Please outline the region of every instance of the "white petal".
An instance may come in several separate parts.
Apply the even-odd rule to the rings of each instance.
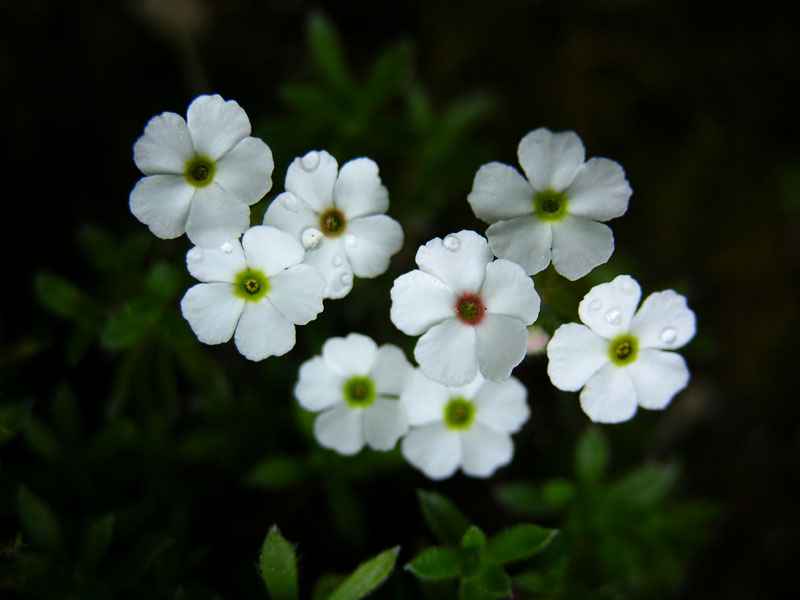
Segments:
[[[257,302],[245,302],[245,307],[235,332],[234,339],[237,348],[241,354],[250,360],[259,361],[270,356],[281,356],[293,348],[295,344],[295,328],[267,298]]]
[[[301,240],[302,232],[309,227],[319,228],[319,215],[315,212],[304,202],[289,192],[284,192],[275,198],[270,204],[265,214],[263,224],[276,227],[290,234],[297,239]]]
[[[323,296],[326,284],[321,274],[315,268],[301,263],[271,276],[269,282],[270,286],[267,297],[280,312],[291,322],[297,325],[304,325],[313,320],[323,311]]]
[[[314,435],[322,446],[336,451],[344,455],[354,455],[362,448],[365,442],[362,423],[363,415],[361,409],[351,409],[347,404],[340,404],[323,413],[317,417],[314,423]]]
[[[390,318],[396,327],[408,335],[419,335],[430,329],[434,325],[454,316],[457,297],[451,288],[434,276],[419,270],[414,270],[397,278],[390,292],[392,303],[390,310]]]
[[[551,262],[552,228],[550,223],[544,222],[532,215],[515,218],[508,221],[501,221],[490,225],[486,232],[492,251],[496,257],[510,260],[522,266],[528,275],[532,275],[545,269]]]
[[[322,274],[326,281],[325,298],[339,299],[349,294],[353,286],[353,269],[346,255],[342,238],[334,238],[324,237],[319,247],[307,249],[303,262],[315,268]]]
[[[445,386],[428,378],[419,370],[414,370],[408,381],[406,386],[401,395],[400,400],[404,407],[411,425],[425,425],[443,421],[445,407],[451,397],[450,390]]]
[[[230,194],[235,196],[245,203],[251,205],[261,199],[272,187],[271,175],[274,167],[273,157],[270,148],[260,139],[253,137],[246,137],[216,162],[216,171],[213,180]]]
[[[200,341],[207,344],[218,344],[228,341],[233,334],[244,308],[245,301],[234,294],[232,285],[225,283],[196,284],[188,290],[181,301],[181,312]]]
[[[129,204],[131,211],[138,220],[147,225],[152,233],[157,237],[164,239],[173,239],[183,234],[186,229],[186,223],[195,189],[187,183],[182,175],[153,175],[148,177],[141,178],[130,193]]]
[[[188,128],[185,121],[180,115],[170,112],[166,112],[150,119],[145,128],[144,133],[137,141],[134,146],[134,160],[138,168],[147,175],[158,174],[174,174],[183,176],[185,171],[187,162],[194,156],[194,152]]]
[[[499,259],[487,265],[486,278],[480,291],[480,295],[489,313],[510,316],[518,319],[527,325],[533,323],[539,314],[540,304],[540,299],[534,288],[533,281],[518,264],[503,259]]]
[[[333,193],[334,205],[343,212],[348,220],[367,215],[372,215],[385,213],[389,205],[388,192],[381,182],[378,172],[377,164],[372,160],[367,158],[358,158],[345,163],[340,170],[335,184]]]
[[[586,295],[579,305],[578,312],[582,321],[597,334],[609,340],[629,331],[632,319],[640,298],[641,290],[639,284],[631,277],[627,275],[620,275],[610,282],[595,286]]]
[[[610,361],[609,354],[609,342],[584,325],[576,323],[569,323],[561,326],[557,329],[547,346],[548,364],[547,371],[553,385],[559,389],[566,391],[577,391],[582,388],[591,377],[604,365]]]
[[[477,339],[477,355],[480,371],[485,378],[494,381],[502,381],[509,377],[513,368],[523,361],[527,348],[528,334],[526,326],[518,319],[502,315],[487,314],[479,326],[475,327],[475,331]]]
[[[463,433],[461,438],[462,444],[462,469],[465,474],[474,477],[486,478],[490,476],[500,467],[510,463],[514,452],[513,443],[509,434],[495,431],[477,422],[468,430]]]
[[[439,480],[447,478],[453,475],[461,462],[461,442],[460,435],[440,424],[432,424],[416,429],[412,429],[402,441],[402,453],[408,462],[425,473],[431,479]]]
[[[493,259],[487,240],[472,230],[464,230],[457,233],[446,236],[446,245],[441,238],[435,238],[419,248],[416,254],[416,262],[421,269],[435,276],[448,285],[458,294],[469,292],[473,293],[480,289],[486,274],[486,265]]]
[[[249,207],[244,203],[226,193],[220,186],[212,182],[209,186],[196,189],[186,224],[186,231],[189,238],[195,245],[205,248],[219,247],[224,242],[238,238],[247,228],[250,222],[249,213]]]
[[[664,409],[670,402],[675,395],[687,386],[690,376],[688,368],[683,358],[677,353],[660,351],[655,349],[645,348],[640,349],[636,361],[628,366],[627,370],[635,386],[639,406],[649,409]]]
[[[197,97],[190,105],[187,112],[187,121],[195,150],[198,155],[205,156],[215,161],[232,148],[241,140],[250,134],[251,128],[249,120],[245,112],[235,100],[226,101],[218,95]]]
[[[512,377],[502,382],[484,382],[473,399],[476,410],[475,420],[498,432],[511,433],[517,432],[528,419],[530,415],[530,410],[526,401],[527,395],[527,390],[517,378]]]
[[[631,326],[631,331],[638,339],[641,347],[647,347],[667,349],[673,349],[682,347],[694,336],[696,329],[695,315],[688,307],[685,297],[671,290],[666,290],[651,294],[644,301],[633,319]]]
[[[383,273],[388,269],[390,258],[399,251],[403,243],[403,231],[399,223],[386,215],[373,215],[355,219],[348,222],[346,233],[344,237],[344,248],[354,272],[357,276],[368,278],[375,277]]]
[[[239,240],[233,240],[223,245],[227,253],[220,248],[203,249],[195,247],[188,251],[186,257],[187,268],[190,274],[197,279],[204,282],[221,282],[234,283],[237,274],[245,270],[247,266],[243,250]]]
[[[626,212],[632,191],[625,177],[623,169],[617,162],[603,158],[592,158],[579,168],[572,182],[565,191],[568,201],[568,207],[569,213],[599,221],[606,221],[620,216]]]
[[[589,379],[580,395],[580,402],[583,410],[592,421],[602,423],[617,423],[629,420],[633,417],[637,409],[636,391],[629,373],[626,368],[619,368],[611,362],[602,367]]]
[[[300,242],[289,234],[274,227],[268,226],[253,226],[242,236],[242,242],[248,265],[252,268],[262,270],[266,276],[271,277],[280,272],[302,262],[305,252]]]
[[[570,184],[577,170],[584,161],[585,153],[583,145],[579,137],[573,131],[554,133],[545,128],[539,128],[526,135],[521,141],[518,148],[518,158],[533,188],[537,191],[543,191],[547,190],[562,191]]]
[[[322,346],[322,356],[330,368],[344,376],[361,375],[367,375],[372,369],[376,359],[377,351],[377,345],[372,339],[364,335],[356,333],[350,333],[345,338],[339,337],[329,338]]]
[[[321,356],[315,356],[302,364],[299,371],[298,381],[294,389],[295,396],[302,407],[310,411],[319,411],[328,407],[344,401],[342,389],[346,378],[329,367]]]
[[[456,318],[450,318],[434,326],[419,339],[415,347],[414,356],[424,374],[428,377],[449,386],[457,386],[466,384],[474,378],[478,369],[478,360],[476,348],[475,329],[471,326],[463,324]]]
[[[377,392],[382,395],[395,396],[400,395],[414,370],[403,351],[398,347],[390,344],[386,344],[379,347],[371,370],[369,374],[375,384]]]
[[[614,239],[610,228],[603,224],[586,218],[574,216],[568,214],[560,221],[553,224],[552,260],[556,271],[568,279],[573,281],[584,276],[597,266],[608,261],[614,249]]]
[[[491,223],[533,213],[533,200],[535,193],[526,179],[514,168],[498,162],[493,162],[481,166],[475,176],[472,189],[467,199],[476,216],[487,223]]]
[[[304,156],[296,158],[288,168],[285,183],[285,189],[305,202],[319,214],[333,206],[333,193],[338,171],[338,164],[335,158],[325,151],[311,151]]]
[[[364,437],[372,449],[385,451],[393,449],[399,439],[408,432],[408,418],[399,401],[382,398],[377,398],[372,406],[364,409],[363,416]]]

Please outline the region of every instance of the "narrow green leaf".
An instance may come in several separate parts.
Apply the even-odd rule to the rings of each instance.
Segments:
[[[331,593],[346,579],[346,575],[334,573],[331,573],[324,575],[316,582],[312,596],[312,600],[327,600]]]
[[[475,582],[465,582],[463,580],[459,588],[459,600],[498,600],[496,595],[486,591]]]
[[[553,478],[543,483],[542,488],[542,499],[547,505],[553,508],[562,508],[574,498],[576,493],[575,486],[571,481],[561,478]]]
[[[504,597],[510,595],[511,591],[510,582],[507,575],[500,565],[486,560],[481,567],[475,580],[478,585],[485,591],[496,596]]]
[[[520,524],[497,534],[488,542],[488,551],[491,557],[500,564],[504,564],[529,557],[543,550],[556,534],[557,530],[549,529],[533,524]]]
[[[650,506],[662,501],[674,487],[680,475],[680,470],[677,464],[646,464],[627,474],[615,483],[611,488],[611,492],[620,497],[624,501],[643,506]]]
[[[390,574],[393,570],[400,547],[396,546],[381,553],[363,563],[330,595],[329,600],[358,600],[366,596],[378,587]]]
[[[533,515],[547,509],[542,500],[538,486],[530,482],[524,481],[519,481],[500,485],[495,488],[495,495],[498,501],[515,512],[524,515]]]
[[[64,547],[63,538],[58,520],[49,505],[32,492],[23,486],[19,493],[18,503],[20,519],[24,529],[36,545],[47,550],[60,553]]]
[[[464,534],[469,527],[469,523],[465,516],[445,497],[435,492],[419,490],[418,495],[424,515],[432,531],[446,544],[452,546],[458,546]]]
[[[422,551],[406,565],[406,569],[412,572],[419,577],[427,579],[445,579],[458,577],[460,573],[461,558],[459,552],[455,549],[443,547],[431,547]]]
[[[405,42],[391,46],[387,49],[375,60],[366,85],[366,90],[370,103],[374,106],[378,106],[404,90],[410,83],[413,72],[413,47]]]
[[[481,551],[486,547],[487,538],[481,529],[474,525],[471,524],[461,539],[460,546],[465,549],[473,549]]]
[[[609,460],[609,450],[607,442],[604,436],[598,428],[589,427],[577,442],[575,453],[575,464],[576,474],[579,480],[589,484],[598,482],[604,476]]]
[[[40,456],[46,460],[52,462],[61,461],[65,456],[65,452],[64,447],[49,427],[44,423],[35,417],[31,415],[26,422],[24,427],[25,439],[32,449]]]
[[[88,568],[93,569],[97,566],[106,554],[112,538],[115,520],[115,515],[112,513],[94,520],[90,525],[86,537],[83,550],[83,562]]]
[[[262,461],[251,471],[247,479],[250,484],[259,488],[271,490],[286,489],[296,484],[306,477],[308,470],[305,461],[295,457],[279,456]]]
[[[467,530],[462,538],[460,545],[463,550],[462,555],[461,570],[463,577],[473,577],[480,571],[486,559],[486,536],[477,526],[471,525]]]
[[[49,272],[39,272],[35,279],[35,287],[38,298],[44,307],[56,315],[73,321],[90,328],[98,327],[102,322],[104,316],[99,308],[79,287],[64,278]]]
[[[340,89],[348,87],[350,83],[350,77],[338,33],[328,18],[320,13],[316,13],[311,16],[308,27],[308,31],[310,51],[315,64],[322,76],[335,88]]]
[[[277,527],[273,524],[263,544],[259,561],[261,575],[272,600],[296,600],[298,596],[297,564],[296,555],[292,544],[283,537]]]

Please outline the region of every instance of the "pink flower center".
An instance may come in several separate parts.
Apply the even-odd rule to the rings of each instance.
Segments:
[[[487,310],[480,297],[474,294],[463,294],[457,301],[455,307],[456,314],[461,321],[467,324],[475,326],[481,322]]]

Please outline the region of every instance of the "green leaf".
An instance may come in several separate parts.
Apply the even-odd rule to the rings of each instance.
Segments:
[[[19,493],[18,505],[20,519],[24,529],[36,545],[48,550],[59,553],[63,550],[64,546],[63,538],[58,520],[49,505],[32,492],[23,486]]]
[[[328,600],[357,600],[366,596],[378,587],[390,574],[393,570],[400,547],[396,546],[381,553],[361,564],[330,596]]]
[[[80,439],[80,434],[81,428],[79,407],[72,389],[68,385],[64,385],[59,388],[54,398],[51,410],[53,423],[57,428],[61,435],[69,442],[76,445]]]
[[[539,489],[535,484],[525,481],[521,481],[500,485],[495,490],[495,494],[498,501],[515,512],[525,515],[529,515],[536,514],[547,508],[543,503]]]
[[[462,538],[460,545],[463,550],[461,568],[462,574],[466,577],[473,577],[479,572],[485,561],[486,536],[477,526],[471,525],[467,530]]]
[[[560,478],[555,478],[547,481],[542,485],[542,498],[545,503],[551,507],[556,508],[561,508],[571,501],[575,496],[576,492],[574,484],[568,480]]]
[[[298,590],[297,565],[296,555],[292,544],[283,537],[277,527],[273,524],[263,544],[259,561],[261,575],[272,600],[296,600],[299,594]]]
[[[486,591],[475,582],[462,582],[459,589],[459,600],[498,600],[496,595]]]
[[[323,576],[316,582],[312,596],[312,600],[327,600],[331,593],[346,579],[346,575],[334,573],[330,573]]]
[[[511,591],[510,582],[507,575],[500,565],[486,560],[481,567],[477,575],[475,582],[485,591],[496,596],[500,596],[504,597],[510,595]]]
[[[500,564],[504,564],[529,557],[543,550],[553,537],[557,534],[557,530],[549,529],[533,524],[520,524],[497,534],[488,542],[488,554]]]
[[[431,547],[422,551],[407,564],[406,568],[421,578],[430,579],[445,579],[458,577],[460,573],[461,559],[460,554],[456,549],[441,547]]]
[[[468,520],[447,498],[435,492],[419,490],[418,495],[424,515],[432,531],[446,544],[452,546],[458,546],[469,526]]]
[[[177,296],[181,286],[180,276],[175,268],[167,262],[159,262],[152,267],[147,274],[144,284],[146,288],[154,298],[165,301],[171,300]]]
[[[24,427],[25,439],[32,449],[43,458],[51,462],[56,462],[62,460],[65,456],[65,451],[61,443],[49,427],[35,417],[31,415],[26,422]]]
[[[680,470],[677,464],[646,464],[629,473],[616,482],[611,488],[611,492],[627,502],[643,506],[649,506],[654,505],[663,500],[674,487],[680,475]]]
[[[413,72],[413,48],[410,44],[400,43],[387,48],[375,61],[366,86],[366,93],[372,106],[378,106],[404,90],[410,83]]]
[[[308,470],[305,461],[298,458],[281,456],[268,459],[261,462],[252,470],[247,479],[250,484],[259,488],[271,490],[279,490],[288,488],[298,483],[306,477]]]
[[[486,546],[486,537],[482,530],[474,525],[470,525],[466,532],[464,534],[459,545],[464,549],[468,549],[483,550]]]
[[[350,77],[341,43],[337,32],[329,19],[320,13],[316,13],[311,16],[308,27],[309,42],[310,50],[313,60],[321,75],[336,89],[343,89],[350,86]]]
[[[604,475],[609,461],[609,450],[607,442],[604,436],[598,428],[591,427],[587,429],[578,441],[575,453],[575,468],[578,479],[585,484],[597,483]]]
[[[56,315],[73,321],[89,328],[96,328],[102,323],[104,316],[101,310],[80,288],[64,278],[49,272],[39,272],[35,279],[35,287],[38,298],[44,307]]]
[[[93,521],[89,527],[84,544],[83,553],[83,561],[90,569],[94,569],[106,554],[112,538],[115,520],[115,515],[112,513],[99,518]]]

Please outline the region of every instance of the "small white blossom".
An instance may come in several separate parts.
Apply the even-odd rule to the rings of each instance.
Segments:
[[[408,430],[408,418],[398,399],[413,369],[400,348],[390,344],[378,346],[370,337],[351,332],[347,337],[330,338],[323,344],[321,356],[315,356],[301,365],[295,395],[301,405],[309,411],[322,411],[314,422],[314,433],[321,445],[345,455],[352,455],[361,450],[365,443],[375,450],[391,450]]]
[[[212,248],[238,237],[249,227],[249,206],[261,199],[272,186],[271,176],[274,165],[271,150],[261,139],[250,137],[251,127],[245,111],[233,100],[226,101],[218,95],[197,97],[189,106],[186,120],[176,113],[166,112],[151,119],[134,147],[134,159],[137,166],[146,176],[139,180],[130,194],[129,202],[132,213],[158,237],[168,239],[177,237],[185,233],[197,247]]]
[[[527,390],[514,376],[501,382],[489,382],[479,375],[464,387],[448,387],[429,379],[417,369],[401,397],[401,402],[407,409],[411,430],[402,441],[402,453],[409,462],[432,479],[442,479],[452,476],[460,466],[466,475],[484,478],[491,476],[498,468],[511,462],[514,449],[510,434],[517,432],[527,420],[530,413],[526,402]]]
[[[431,240],[416,253],[416,263],[420,268],[397,278],[391,290],[391,321],[407,335],[422,335],[416,344],[414,355],[425,375],[446,385],[463,385],[474,379],[478,370],[489,380],[498,381],[508,378],[512,370],[525,356],[528,338],[527,326],[533,322],[539,314],[540,300],[532,281],[518,264],[501,259],[494,261],[486,239],[473,231],[466,230]]]
[[[571,280],[578,279],[609,259],[614,249],[614,239],[610,228],[598,221],[608,221],[625,213],[632,192],[621,166],[613,160],[595,157],[584,163],[585,153],[581,139],[573,132],[552,133],[547,128],[539,128],[527,134],[518,145],[518,157],[527,179],[513,167],[497,162],[485,164],[477,171],[468,200],[476,216],[490,224],[486,233],[494,255],[517,262],[531,275],[544,270],[552,262],[557,272]]]
[[[219,344],[227,341],[233,336],[237,349],[248,359],[258,361],[270,356],[282,356],[295,345],[295,325],[303,325],[313,320],[323,309],[324,278],[315,268],[302,264],[304,251],[301,245],[288,234],[272,227],[258,226],[250,228],[239,240],[229,241],[214,249],[193,248],[187,254],[188,271],[201,282],[188,290],[181,301],[181,312],[201,342],[208,344]]]
[[[583,388],[579,400],[584,411],[594,422],[615,423],[631,419],[639,406],[648,409],[664,409],[675,395],[687,386],[690,376],[685,361],[679,354],[670,351],[684,346],[695,334],[695,314],[687,307],[686,298],[670,289],[649,295],[636,313],[641,293],[638,283],[629,276],[621,275],[610,282],[593,287],[579,305],[579,316],[587,326],[576,323],[565,324],[557,329],[546,350],[549,358],[548,373],[553,384],[563,391],[577,391]]]
[[[403,232],[398,222],[384,214],[389,206],[388,194],[380,179],[376,163],[369,158],[360,158],[349,161],[339,171],[336,159],[325,151],[312,151],[294,160],[287,172],[285,185],[286,191],[271,203],[265,215],[264,224],[274,226],[289,233],[299,240],[307,250],[305,262],[315,267],[325,276],[327,283],[325,298],[342,298],[352,290],[354,274],[359,277],[372,278],[384,273],[388,268],[390,257],[399,251],[403,242]]]

